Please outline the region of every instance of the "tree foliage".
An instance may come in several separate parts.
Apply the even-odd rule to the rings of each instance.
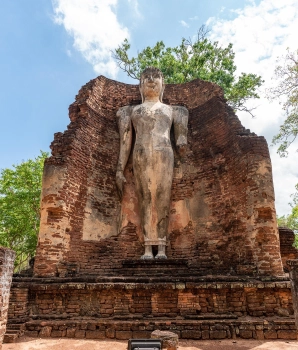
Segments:
[[[263,82],[260,76],[249,73],[243,73],[237,78],[235,74],[236,68],[234,61],[235,55],[232,49],[232,43],[224,48],[219,46],[218,42],[211,42],[207,37],[208,32],[203,25],[199,30],[195,41],[183,38],[181,44],[175,47],[166,47],[163,41],[159,41],[152,47],[147,47],[137,54],[137,56],[130,58],[128,53],[130,45],[127,39],[113,52],[113,56],[120,68],[128,74],[131,78],[139,79],[141,73],[146,67],[151,66],[157,67],[163,72],[165,83],[185,83],[197,78],[216,83],[222,87],[226,98],[229,104],[233,109],[246,111],[252,114],[252,109],[249,109],[246,105],[247,100],[254,98],[259,98],[257,90]]]
[[[27,160],[18,165],[13,165],[13,169],[6,168],[1,171],[0,180],[0,245],[13,249],[16,253],[16,259],[15,266],[17,270],[25,267],[29,259],[34,256],[37,242],[37,237],[39,229],[40,216],[39,212],[41,189],[41,184],[44,161],[48,154],[42,151],[39,156],[33,160]]]
[[[297,234],[298,234],[298,205],[297,205],[293,207],[292,210],[291,214],[285,216],[278,217],[278,225],[287,227],[291,229]]]
[[[292,207],[292,211],[291,214],[284,216],[286,215],[277,218],[278,226],[282,226],[287,227],[293,230],[295,234],[295,242],[294,244],[297,249],[298,247],[298,205],[296,202],[296,205]]]
[[[287,156],[288,152],[288,148],[296,138],[298,133],[298,50],[295,52],[291,52],[287,48],[287,54],[278,59],[278,64],[274,73],[274,78],[277,82],[277,85],[269,89],[268,90],[268,96],[270,100],[278,99],[281,101],[286,117],[284,123],[280,126],[279,133],[273,137],[273,144],[279,144],[278,152],[281,157]]]

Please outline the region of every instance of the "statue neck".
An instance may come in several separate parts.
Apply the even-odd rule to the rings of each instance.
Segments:
[[[155,102],[160,102],[159,96],[154,96],[150,97],[145,97],[143,104],[144,103],[148,102],[152,102],[157,103]]]

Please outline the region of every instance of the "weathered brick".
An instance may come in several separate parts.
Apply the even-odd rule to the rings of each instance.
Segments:
[[[202,337],[202,332],[197,330],[185,330],[181,332],[181,338],[188,339],[201,339]],[[204,339],[206,339],[205,337]]]
[[[278,339],[282,339],[297,340],[297,331],[295,330],[278,330],[277,333],[277,337]]]
[[[85,335],[87,339],[105,339],[106,336],[105,331],[94,330],[90,331],[87,330]]]
[[[126,340],[132,338],[132,332],[130,331],[116,331],[116,333],[115,338],[119,340]]]

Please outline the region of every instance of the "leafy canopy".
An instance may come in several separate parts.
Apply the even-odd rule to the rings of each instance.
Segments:
[[[0,245],[13,249],[16,253],[16,257],[15,266],[17,270],[27,266],[28,260],[35,255],[40,218],[39,210],[41,190],[41,185],[44,161],[48,154],[42,151],[39,156],[33,160],[30,159],[18,165],[13,165],[13,169],[6,168],[1,171],[0,178]]]
[[[274,73],[274,78],[277,83],[277,85],[267,90],[269,100],[279,99],[285,112],[285,122],[280,126],[279,133],[273,137],[273,144],[279,144],[278,152],[281,157],[286,157],[288,153],[288,148],[296,138],[298,133],[298,50],[295,52],[291,52],[288,48],[286,55],[278,59],[278,64]]]
[[[292,207],[292,211],[291,214],[284,216],[286,215],[277,218],[278,225],[287,227],[293,230],[295,234],[295,242],[294,244],[297,249],[298,247],[298,204],[296,204],[296,205]]]
[[[298,134],[298,50],[291,52],[288,47],[286,55],[281,57],[277,60],[278,64],[275,70],[273,79],[276,81],[276,85],[267,90],[267,97],[271,100],[279,99],[285,113],[285,118],[284,123],[280,126],[279,133],[273,137],[272,143],[276,145],[279,144],[277,152],[282,157],[286,157],[288,154],[288,148],[295,140]],[[296,192],[294,195],[294,203],[298,205],[298,183],[296,186]],[[297,208],[294,214],[293,210],[288,219],[291,225],[293,216],[297,218]]]
[[[251,114],[253,109],[249,109],[246,105],[247,100],[254,98],[259,98],[257,90],[263,82],[260,76],[253,74],[242,73],[238,78],[235,74],[236,68],[234,61],[235,55],[232,49],[232,43],[224,48],[220,47],[218,42],[211,42],[207,37],[208,32],[203,25],[199,30],[196,40],[193,42],[189,39],[183,38],[181,44],[175,47],[166,47],[163,41],[159,41],[152,47],[147,47],[137,54],[137,56],[130,58],[128,53],[130,45],[127,39],[113,52],[113,56],[120,68],[132,78],[139,79],[141,73],[146,67],[151,66],[157,67],[163,72],[165,83],[185,83],[197,78],[216,83],[222,87],[226,98],[229,104],[234,110],[245,111]]]
[[[291,229],[297,234],[298,234],[298,204],[294,206],[293,205],[291,214],[285,216],[278,217],[278,225],[287,227]]]

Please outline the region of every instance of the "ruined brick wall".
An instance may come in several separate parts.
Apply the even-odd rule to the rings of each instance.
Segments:
[[[177,334],[180,339],[232,339],[234,340],[238,338],[246,339],[271,340],[297,340],[297,332],[294,320],[240,320],[242,321],[234,320],[230,321],[224,320],[190,320],[186,321],[176,320],[151,320],[107,321],[97,320],[95,319],[82,322],[75,320],[47,320],[42,322],[38,321],[31,321],[26,324],[26,335],[30,337],[49,337],[58,338],[65,337],[69,338],[104,339],[114,339],[123,340],[144,338],[149,339],[153,330],[171,331]]]
[[[14,266],[15,252],[9,249],[0,246],[0,350],[2,347],[2,343],[3,339],[6,329],[7,318],[8,314],[9,300],[12,277]]]
[[[295,236],[294,231],[286,227],[279,227],[278,230],[279,230],[280,246],[280,250],[283,267],[286,272],[289,272],[289,269],[287,265],[286,261],[290,259],[298,259],[298,250],[294,247],[293,246],[295,240]]]
[[[188,319],[208,319],[208,315],[217,318],[241,317],[245,316],[258,317],[271,317],[283,315],[293,315],[293,308],[290,285],[290,281],[251,282],[180,282],[172,283],[168,282],[138,283],[100,282],[96,283],[76,282],[68,282],[60,283],[56,280],[49,283],[35,281],[34,283],[22,283],[14,284],[13,289],[17,290],[26,288],[22,284],[29,287],[27,310],[21,315],[19,310],[11,308],[10,319],[25,318],[29,311],[31,319],[37,319],[41,320],[70,318],[75,319],[94,318],[103,320],[114,319],[138,319],[167,318],[172,319],[178,317]]]
[[[15,283],[13,282],[11,287],[9,303],[8,314],[8,319],[9,323],[22,323],[27,321],[29,316],[29,309],[28,305],[29,299],[29,287],[26,285]]]
[[[279,249],[279,240],[276,222],[271,164],[267,144],[263,137],[259,137],[244,128],[237,117],[224,101],[221,89],[217,85],[198,80],[186,84],[166,86],[163,102],[172,105],[184,105],[189,111],[188,153],[183,163],[176,156],[172,192],[172,201],[167,252],[169,259],[187,258],[189,266],[193,266],[202,274],[218,273],[279,275],[283,273]],[[116,121],[116,112],[121,106],[141,103],[138,86],[120,83],[101,76],[91,81],[83,87],[69,109],[70,123],[66,132],[56,134],[51,146],[52,156],[45,162],[41,208],[41,224],[35,266],[35,276],[56,276],[61,265],[64,274],[101,274],[122,266],[122,261],[129,259],[139,259],[143,252],[143,238],[140,234],[138,209],[130,158],[125,173],[127,183],[122,204],[120,203],[116,192],[115,179],[116,166],[119,152],[119,138]]]
[[[146,282],[115,282],[101,276],[88,282],[77,281],[73,278],[15,278],[12,284],[13,294],[23,296],[27,293],[27,302],[20,301],[19,308],[14,308],[14,300],[10,299],[10,321],[24,320],[26,335],[36,337],[59,337],[99,339],[111,338],[112,339],[149,338],[151,332],[156,329],[174,331],[180,338],[197,339],[249,338],[266,339],[296,339],[297,333],[293,316],[293,306],[290,286],[290,282],[264,276],[265,281],[249,279],[245,282],[241,276],[238,281],[232,281],[230,277],[222,277],[220,281],[201,276],[201,281],[160,282],[156,281]]]

